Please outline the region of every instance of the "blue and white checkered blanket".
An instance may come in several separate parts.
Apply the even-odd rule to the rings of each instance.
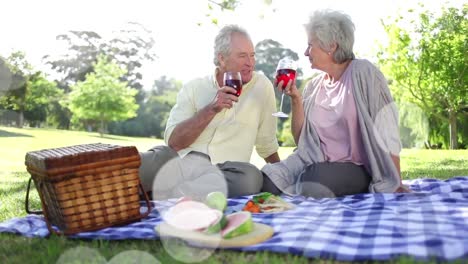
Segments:
[[[254,214],[254,221],[272,226],[275,232],[272,238],[260,244],[237,249],[244,251],[268,251],[290,253],[309,257],[345,261],[372,260],[387,260],[404,255],[420,260],[451,260],[468,258],[468,176],[453,178],[445,181],[429,179],[404,181],[415,192],[407,194],[363,194],[348,196],[341,198],[316,200],[311,198],[297,197],[284,197],[284,199],[296,205],[295,210],[274,214]],[[153,228],[162,221],[157,209],[153,209],[150,215],[141,221],[124,226],[108,228],[93,232],[86,232],[75,235],[74,238],[116,240],[129,239],[159,239]],[[25,217],[12,219],[0,224],[0,232],[14,233],[30,237],[47,237],[49,233],[42,216],[29,215]],[[229,200],[228,208],[231,212],[240,209],[250,196]],[[153,203],[159,209],[169,204],[167,203]]]

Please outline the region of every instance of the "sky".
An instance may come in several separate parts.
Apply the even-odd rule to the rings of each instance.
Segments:
[[[207,0],[81,0],[8,0],[0,2],[0,55],[6,56],[14,50],[20,50],[26,52],[27,59],[39,70],[42,66],[41,57],[47,54],[67,53],[67,51],[55,37],[70,30],[90,30],[102,35],[121,29],[128,22],[139,22],[151,31],[155,42],[156,61],[150,64],[145,64],[143,72],[146,86],[150,86],[153,81],[164,75],[183,81],[209,74],[213,71],[213,40],[222,25],[234,23],[244,27],[251,35],[254,45],[264,39],[272,39],[280,42],[283,46],[297,52],[300,58],[298,63],[306,76],[310,71],[310,65],[303,54],[307,44],[307,37],[303,26],[307,21],[310,14],[316,9],[329,8],[340,10],[350,15],[356,27],[354,49],[359,57],[371,58],[375,54],[376,42],[386,42],[386,36],[380,23],[380,19],[396,15],[401,10],[416,6],[418,1],[400,0],[273,0],[271,5],[265,5],[263,0],[243,0],[234,12],[228,11],[221,12],[214,4],[210,14],[218,19],[218,25],[211,24]],[[425,1],[426,7],[432,10],[439,10],[447,1],[432,1]],[[464,0],[450,0],[450,5],[461,6]]]

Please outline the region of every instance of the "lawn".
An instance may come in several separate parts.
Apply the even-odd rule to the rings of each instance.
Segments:
[[[124,137],[118,136],[106,136],[102,138],[96,133],[91,133],[59,130],[0,127],[0,169],[0,222],[15,217],[20,217],[26,215],[24,208],[25,191],[29,175],[25,169],[24,160],[26,152],[41,149],[96,142],[135,146],[141,151],[163,143],[161,139]],[[96,250],[105,260],[110,260],[119,253],[130,250],[136,250],[150,254],[162,263],[177,263],[166,251],[160,241],[87,241],[68,239],[62,237],[52,236],[46,239],[27,238],[14,235],[0,234],[0,263],[54,263],[69,250],[80,246]],[[401,155],[401,164],[403,179],[424,178],[432,178],[445,179],[455,176],[468,175],[468,150],[414,150],[404,149]],[[314,260],[298,256],[266,252],[248,253],[225,250],[220,250],[204,261],[204,263],[308,263]],[[37,194],[33,192],[31,208],[40,208],[39,200]],[[280,148],[280,158],[284,158],[292,152],[292,148]],[[252,155],[252,163],[260,167],[265,163],[256,155]],[[403,257],[395,261],[405,263],[414,263],[411,259]]]

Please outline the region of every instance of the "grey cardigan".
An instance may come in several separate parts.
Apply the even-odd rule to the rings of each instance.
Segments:
[[[393,192],[400,186],[400,177],[390,155],[398,156],[401,149],[398,124],[398,111],[391,95],[385,78],[378,68],[368,61],[355,59],[350,65],[352,72],[353,89],[359,124],[368,161],[368,166],[372,179],[369,189],[370,192]],[[303,93],[303,101],[305,116],[297,149],[287,158],[281,162],[265,165],[262,170],[275,184],[282,192],[293,195],[300,194],[301,188],[299,176],[306,166],[315,163],[324,162],[324,156],[321,150],[319,137],[309,119],[318,89],[317,90],[319,76],[310,81]]]

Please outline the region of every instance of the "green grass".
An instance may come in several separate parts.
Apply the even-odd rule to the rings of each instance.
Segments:
[[[124,137],[118,136],[106,136],[102,138],[96,133],[92,133],[46,129],[39,129],[0,127],[0,222],[15,217],[21,217],[26,215],[24,207],[25,191],[29,175],[26,171],[24,161],[26,152],[41,149],[100,142],[121,145],[134,145],[141,151],[163,143],[161,139]],[[102,241],[98,240],[86,241],[53,236],[46,239],[28,238],[6,234],[0,234],[0,263],[55,263],[67,250],[82,246],[96,250],[108,261],[121,252],[132,250],[137,250],[148,253],[163,263],[177,263],[167,252],[160,241]],[[401,166],[404,179],[423,178],[433,178],[446,179],[455,176],[468,175],[468,150],[410,150],[404,149],[401,155]],[[280,254],[269,252],[260,252],[254,253],[225,250],[218,250],[203,263],[308,263],[317,261],[322,263],[328,261],[308,259],[304,257],[287,254]],[[33,190],[30,208],[41,209],[37,193]],[[285,158],[292,152],[293,148],[280,148],[280,158]],[[265,163],[255,153],[252,157],[251,162],[260,167]],[[402,257],[394,261],[400,263],[416,263],[410,258]]]

